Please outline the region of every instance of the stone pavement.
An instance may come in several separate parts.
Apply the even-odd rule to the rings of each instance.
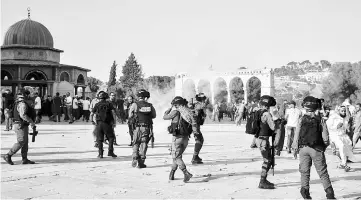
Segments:
[[[87,198],[110,199],[221,199],[299,199],[300,177],[298,170],[298,160],[294,160],[292,156],[284,152],[276,159],[275,176],[269,175],[269,180],[276,184],[277,190],[262,190],[258,189],[262,159],[258,150],[249,148],[252,138],[244,133],[244,126],[240,128],[233,125],[204,125],[203,130],[205,144],[199,156],[203,158],[204,164],[195,166],[190,164],[194,146],[194,138],[192,137],[184,156],[185,161],[188,169],[194,176],[189,183],[182,183],[183,174],[178,169],[175,181],[168,181],[168,176],[172,160],[169,151],[171,136],[165,132],[167,124],[163,122],[155,128],[156,140],[154,149],[149,147],[146,163],[148,167],[144,169],[131,168],[131,157],[132,149],[127,146],[130,141],[126,125],[118,125],[116,129],[117,139],[120,146],[115,146],[116,159],[108,157],[101,159],[96,158],[98,149],[93,148],[92,125],[79,122],[72,124],[46,122],[48,123],[38,125],[39,134],[34,144],[30,142],[29,159],[38,162],[34,165],[20,165],[21,159],[20,152],[12,158],[16,165],[10,166],[1,159],[1,199],[83,199]],[[345,198],[354,199],[361,198],[361,162],[350,164],[354,171],[346,172],[337,168],[338,160],[328,149],[326,153],[329,172],[337,198]],[[317,174],[313,166],[311,177],[311,196],[315,199],[325,199],[325,194]],[[13,132],[3,132],[5,126],[1,125],[1,151],[2,155],[6,153],[16,140]],[[361,144],[359,144],[355,152],[357,158],[361,161]]]

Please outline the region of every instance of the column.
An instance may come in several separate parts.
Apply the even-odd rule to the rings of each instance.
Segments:
[[[85,100],[85,88],[87,87],[82,87],[82,96]]]
[[[248,99],[247,94],[248,96],[247,89],[246,87],[243,88],[244,92],[244,97],[245,103],[248,103]]]
[[[16,84],[12,84],[12,93],[15,97],[16,95]]]
[[[73,94],[77,95],[77,92],[78,86],[74,86],[75,89],[75,93]]]
[[[227,103],[230,103],[231,101],[231,94],[230,87],[227,87]]]
[[[22,84],[20,83],[18,83],[17,88],[17,92],[20,92],[22,88]]]
[[[51,95],[51,84],[49,83],[47,83],[47,91],[46,95]]]

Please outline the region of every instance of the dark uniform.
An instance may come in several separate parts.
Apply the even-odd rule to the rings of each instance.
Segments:
[[[18,98],[16,103],[15,106],[13,114],[14,118],[13,117],[14,124],[14,128],[16,135],[17,139],[17,143],[15,143],[8,153],[4,156],[4,160],[9,164],[12,165],[14,164],[11,159],[11,158],[15,153],[21,149],[22,161],[23,164],[34,164],[35,162],[28,160],[27,156],[28,150],[28,145],[29,125],[31,124],[33,128],[35,126],[34,122],[36,117],[34,109],[24,101],[24,96],[28,96],[30,93],[27,91],[25,91],[24,94],[18,94]]]
[[[275,106],[276,102],[274,98],[266,95],[261,97],[260,103],[261,107],[260,109],[263,113],[261,116],[260,127],[258,135],[256,135],[257,139],[256,140],[256,144],[260,151],[263,158],[263,161],[261,175],[261,179],[259,184],[259,188],[264,189],[274,189],[274,184],[269,182],[267,179],[268,172],[270,169],[272,165],[272,160],[271,149],[269,139],[274,134],[275,126],[273,119],[269,111],[270,106]]]
[[[127,121],[129,133],[131,141],[130,142],[129,146],[132,146],[133,144],[133,133],[135,128],[134,126],[134,122],[133,118],[129,118],[129,111],[131,106],[134,102],[133,103],[133,99],[132,97],[128,97],[128,101],[124,102],[124,109],[125,115],[125,119],[128,119],[128,123]],[[129,102],[131,98],[132,102],[132,103]]]
[[[149,92],[145,91],[146,90],[142,90],[138,92],[139,101],[131,105],[129,112],[129,118],[135,117],[135,128],[133,132],[133,153],[132,158],[133,156],[132,167],[136,167],[138,163],[138,168],[145,168],[146,166],[144,163],[146,158],[146,154],[150,138],[152,122],[152,119],[156,117],[156,111],[151,103],[146,102],[145,98],[149,98]]]
[[[292,146],[295,150],[295,152],[299,151],[299,158],[300,162],[299,166],[299,170],[301,174],[301,188],[300,193],[304,199],[311,199],[309,191],[310,171],[312,165],[312,160],[319,175],[322,183],[325,190],[327,199],[335,199],[334,194],[333,188],[328,174],[326,160],[324,153],[325,149],[330,144],[327,128],[325,123],[321,121],[321,117],[315,114],[315,110],[319,107],[319,99],[309,96],[304,99],[303,104],[307,111],[301,119],[298,124],[296,128],[293,145]]]
[[[117,113],[118,105],[117,101],[115,100],[117,99],[112,99],[114,100],[109,100],[109,101],[112,105],[116,113]],[[112,131],[113,129],[114,137],[114,145],[118,145],[116,141],[115,131],[113,127]],[[116,118],[115,120],[114,118],[113,123],[116,124],[117,122]]]
[[[103,147],[104,135],[105,137],[105,134],[109,141],[108,154],[108,156],[116,157],[118,156],[114,154],[114,149],[113,147],[115,135],[114,134],[113,127],[115,124],[113,123],[115,116],[115,112],[113,107],[112,104],[106,101],[107,95],[106,93],[100,93],[98,98],[102,99],[101,101],[96,104],[92,110],[92,113],[94,113],[96,118],[96,124],[95,131],[97,139],[98,149],[99,147],[99,153],[98,157],[103,159]]]
[[[200,151],[202,148],[204,142],[204,138],[202,133],[200,129],[201,125],[203,125],[206,117],[206,104],[205,102],[206,98],[203,93],[201,93],[195,96],[197,101],[194,106],[194,111],[196,119],[197,125],[197,132],[199,133],[194,135],[195,141],[194,153],[193,156],[192,160],[192,164],[203,164],[202,160],[199,156]]]
[[[190,115],[189,119],[192,119],[191,124],[182,118],[180,112],[177,110],[173,110],[169,109],[164,113],[163,120],[172,120],[171,125],[168,129],[169,133],[173,135],[172,139],[171,156],[172,154],[173,163],[171,167],[171,171],[169,176],[169,180],[174,180],[174,175],[178,167],[183,171],[184,175],[184,182],[188,182],[193,175],[188,172],[185,164],[182,158],[182,155],[187,148],[190,134],[197,131],[196,121],[193,115]],[[175,97],[172,102],[172,105],[176,107],[176,108],[183,107],[183,109],[188,109],[185,108],[186,102],[182,97]],[[188,112],[191,113],[191,111]]]

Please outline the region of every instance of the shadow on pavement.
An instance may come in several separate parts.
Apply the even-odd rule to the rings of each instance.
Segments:
[[[193,177],[196,178],[205,178],[201,180],[194,181],[188,182],[191,183],[196,183],[207,182],[218,179],[226,177],[239,176],[250,176],[254,175],[256,176],[260,176],[261,172],[262,171],[250,171],[252,172],[247,172],[233,173],[221,174],[217,174],[206,177],[207,176],[199,177]],[[298,169],[286,169],[282,171],[277,171],[276,174],[285,174],[294,173],[298,171]]]
[[[357,176],[349,176],[343,177],[331,178],[331,182],[335,182],[343,180],[361,180],[361,176],[359,175],[355,175]],[[299,186],[301,185],[300,182],[288,182],[286,183],[279,183],[275,185],[278,187],[284,187],[295,186]],[[315,180],[311,180],[310,183],[311,184],[322,184],[321,180],[319,179]],[[298,172],[298,169],[297,170]]]
[[[343,195],[342,198],[347,198],[347,199],[351,198],[356,199],[361,199],[361,193],[352,193],[354,194]]]

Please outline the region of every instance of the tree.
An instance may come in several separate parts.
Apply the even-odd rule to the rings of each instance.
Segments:
[[[323,96],[326,101],[332,104],[337,104],[338,99],[343,98],[347,98],[352,97],[354,100],[359,101],[361,100],[361,62],[352,64],[348,62],[344,62],[340,63],[336,63],[332,65],[331,72],[330,76],[323,82]]]
[[[120,76],[120,81],[122,84],[124,89],[129,93],[134,93],[138,88],[138,86],[142,84],[144,74],[142,72],[142,68],[140,64],[139,65],[133,53],[131,53],[122,69],[123,76],[121,78]]]
[[[250,101],[259,100],[261,96],[261,82],[258,78],[252,77],[248,82],[247,93],[247,97],[248,101]]]
[[[109,80],[107,84],[108,86],[108,91],[110,87],[116,85],[116,70],[117,66],[116,61],[114,61],[112,66],[110,70]]]
[[[103,83],[102,81],[96,78],[92,77],[88,77],[87,80],[88,78],[88,85],[91,91],[92,92],[96,92],[98,91],[100,87]]]

